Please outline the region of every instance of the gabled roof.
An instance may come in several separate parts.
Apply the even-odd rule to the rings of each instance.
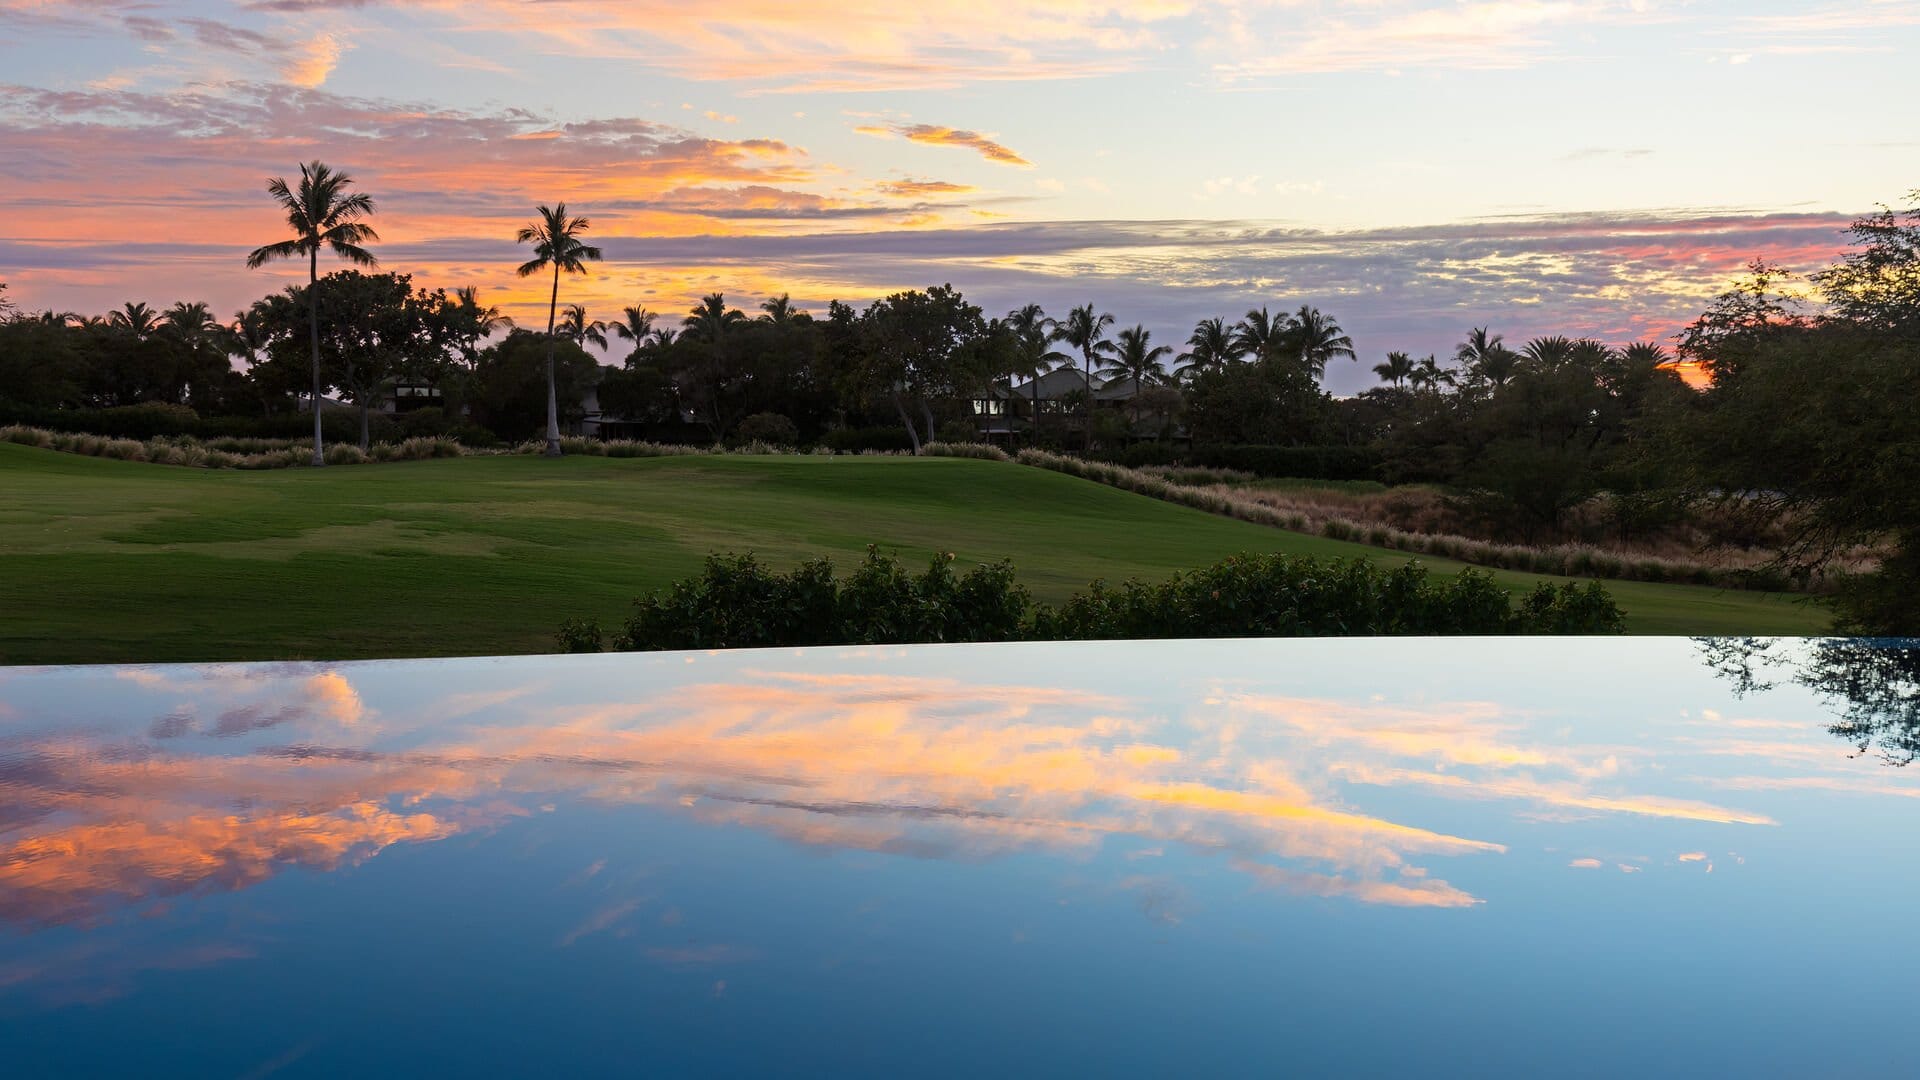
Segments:
[[[1038,387],[1040,400],[1056,399],[1075,392],[1085,392],[1089,385],[1087,378],[1079,369],[1062,366],[1047,372],[1035,379],[1015,385],[1013,395],[1026,399],[1032,399],[1035,383]],[[1097,393],[1102,384],[1101,380],[1095,375],[1090,384]]]

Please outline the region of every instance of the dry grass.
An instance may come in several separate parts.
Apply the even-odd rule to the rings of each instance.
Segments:
[[[1213,513],[1305,533],[1498,568],[1542,574],[1764,589],[1795,587],[1817,592],[1827,583],[1821,578],[1793,583],[1759,569],[1759,559],[1744,565],[1662,553],[1617,551],[1590,544],[1525,545],[1504,543],[1447,532],[1405,528],[1388,522],[1391,515],[1417,525],[1446,520],[1452,512],[1439,492],[1422,488],[1368,492],[1323,488],[1267,490],[1217,482],[1203,486],[1179,483],[1172,478],[1195,470],[1139,470],[1029,449],[1020,451],[1015,460]]]

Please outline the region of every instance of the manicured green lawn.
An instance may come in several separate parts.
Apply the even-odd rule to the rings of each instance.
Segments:
[[[15,663],[412,656],[546,651],[560,621],[578,615],[616,625],[632,598],[694,572],[709,551],[752,551],[777,564],[824,552],[847,566],[874,542],[917,562],[939,549],[972,561],[1010,557],[1037,597],[1056,601],[1093,578],[1159,577],[1246,550],[1405,559],[1404,555],[1225,519],[1042,470],[999,463],[939,458],[707,457],[644,459],[497,457],[248,473],[122,463],[0,444],[0,661]],[[1638,633],[1819,633],[1827,623],[1822,610],[1787,598],[1700,588],[1609,582]],[[1501,580],[1530,585],[1537,576],[1501,572]],[[1428,560],[1446,573],[1458,565]]]

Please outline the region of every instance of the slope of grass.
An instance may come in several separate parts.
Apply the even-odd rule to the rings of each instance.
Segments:
[[[849,564],[872,542],[917,561],[937,549],[974,561],[1010,557],[1038,598],[1057,601],[1092,578],[1160,577],[1244,550],[1405,559],[1405,555],[1225,519],[1047,471],[985,461],[934,458],[702,457],[643,459],[488,457],[349,468],[240,473],[133,464],[0,444],[0,661],[15,663],[409,656],[546,651],[559,622],[578,615],[617,623],[631,598],[694,572],[708,551],[752,551],[779,565],[821,552]],[[1826,626],[1821,610],[1782,597],[1681,586],[1612,582],[1633,631],[1648,633],[1814,633]],[[1501,572],[1501,581],[1529,587],[1539,576]],[[1442,573],[1459,566],[1428,559]]]

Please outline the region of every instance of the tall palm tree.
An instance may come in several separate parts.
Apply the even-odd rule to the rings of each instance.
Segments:
[[[1339,356],[1357,359],[1352,340],[1333,318],[1308,305],[1303,305],[1292,319],[1291,331],[1292,343],[1303,367],[1315,380],[1323,379],[1328,361]]]
[[[1249,311],[1234,327],[1234,341],[1244,355],[1259,360],[1272,360],[1287,357],[1293,350],[1293,327],[1291,319],[1284,315],[1274,317],[1265,306]]]
[[[1456,358],[1471,377],[1478,378],[1496,387],[1504,385],[1517,372],[1520,356],[1505,346],[1501,335],[1491,334],[1487,328],[1473,328],[1468,337],[1456,348]]]
[[[113,329],[142,340],[151,335],[163,325],[161,314],[143,302],[127,302],[122,309],[110,313],[108,325]]]
[[[1150,332],[1141,325],[1119,331],[1116,347],[1102,372],[1132,380],[1134,394],[1129,401],[1130,425],[1138,425],[1139,394],[1150,384],[1166,382],[1167,374],[1163,359],[1174,351],[1168,346],[1153,346],[1150,342]]]
[[[745,313],[736,308],[727,308],[723,293],[707,294],[683,321],[682,336],[691,335],[715,343],[731,328],[747,321]]]
[[[255,269],[274,259],[307,256],[309,263],[308,299],[312,369],[312,409],[314,425],[313,466],[323,466],[320,356],[318,318],[317,258],[322,246],[354,265],[375,267],[378,260],[362,245],[379,240],[376,231],[361,219],[375,212],[374,200],[364,192],[347,192],[354,182],[348,174],[337,173],[318,160],[300,165],[301,178],[297,189],[291,188],[284,178],[271,178],[266,189],[284,210],[293,239],[257,248],[246,259],[247,268]]]
[[[1084,365],[1083,372],[1086,387],[1085,416],[1086,447],[1090,450],[1092,443],[1094,357],[1112,354],[1116,346],[1105,339],[1106,329],[1114,324],[1114,317],[1108,313],[1096,313],[1093,305],[1089,303],[1071,310],[1065,322],[1058,324],[1052,334],[1054,340],[1064,342],[1079,352]]]
[[[589,228],[588,218],[568,216],[566,203],[560,201],[550,208],[543,204],[537,207],[538,220],[519,229],[515,242],[533,244],[535,257],[516,268],[519,277],[528,277],[549,267],[553,269],[546,362],[548,400],[545,456],[561,457],[555,377],[557,294],[561,273],[585,274],[587,261],[600,261],[602,254],[599,248],[585,244],[579,237]]]
[[[1374,365],[1372,370],[1384,382],[1397,387],[1403,386],[1415,373],[1415,363],[1409,354],[1403,351],[1388,352],[1385,362]]]
[[[607,347],[606,324],[598,320],[589,320],[584,305],[574,304],[567,308],[559,323],[558,332],[564,337],[583,347],[589,342],[603,349]]]
[[[1214,317],[1201,320],[1187,341],[1189,349],[1176,358],[1184,362],[1178,371],[1184,374],[1223,368],[1228,364],[1241,359],[1246,352],[1234,330],[1228,326],[1222,318]]]
[[[1040,403],[1038,377],[1068,358],[1065,354],[1049,349],[1058,322],[1046,315],[1040,304],[1029,304],[1008,312],[1006,323],[1015,340],[1012,376],[1026,378],[1030,386],[1032,436],[1036,441],[1040,432]]]

